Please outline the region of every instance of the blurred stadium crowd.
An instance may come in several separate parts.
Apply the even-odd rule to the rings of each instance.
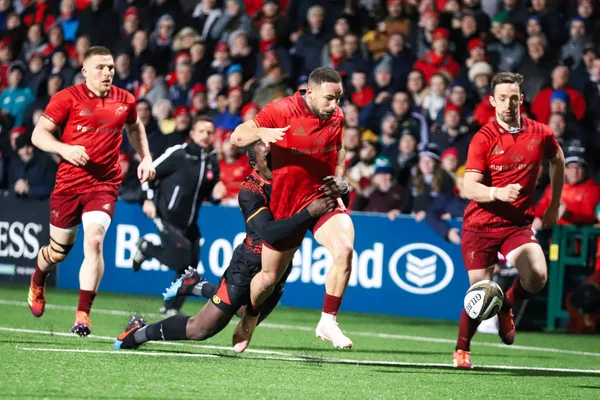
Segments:
[[[220,155],[221,179],[229,189],[224,203],[235,205],[239,184],[249,172],[248,158],[228,142],[232,130],[267,104],[306,86],[309,71],[321,65],[334,67],[344,78],[345,94],[341,104],[345,114],[344,144],[347,151],[347,177],[352,189],[351,209],[385,213],[392,219],[401,214],[413,214],[419,220],[426,219],[441,235],[458,244],[461,236],[443,220],[462,215],[466,202],[459,194],[469,142],[477,130],[495,116],[488,99],[491,79],[496,71],[515,71],[525,75],[523,114],[549,125],[567,154],[567,183],[564,194],[561,223],[596,224],[600,187],[596,182],[600,159],[588,157],[600,149],[600,113],[599,2],[589,0],[199,0],[0,0],[0,187],[20,197],[45,198],[51,193],[58,159],[31,147],[31,132],[53,93],[84,80],[80,72],[82,56],[91,45],[103,45],[113,50],[117,69],[113,84],[131,92],[138,99],[137,110],[147,132],[154,159],[169,147],[186,141],[193,116],[206,113],[214,118],[216,129],[214,145]],[[120,195],[124,201],[142,202],[143,194],[135,176],[136,156],[124,135],[121,158],[124,180]],[[550,196],[545,172],[539,178],[537,216],[541,216]]]

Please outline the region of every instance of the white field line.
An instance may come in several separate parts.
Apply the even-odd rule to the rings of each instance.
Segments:
[[[452,364],[432,363],[418,363],[387,361],[371,360],[360,360],[329,358],[278,357],[270,357],[262,356],[256,357],[252,356],[250,357],[238,357],[244,359],[256,359],[282,361],[289,361],[317,363],[358,365],[379,366],[415,367],[436,368],[453,368]],[[48,352],[81,353],[89,353],[119,355],[143,355],[177,357],[205,357],[218,358],[219,356],[210,354],[186,353],[158,353],[146,351],[133,351],[72,349],[34,348],[18,347],[19,350],[27,351]],[[529,367],[517,366],[484,365],[475,366],[475,372],[477,368],[491,370],[535,371],[558,372],[573,373],[600,374],[600,370],[594,370],[559,368]]]
[[[212,350],[234,351],[232,347],[196,344],[192,342],[164,341],[152,341],[151,344],[165,345],[170,346],[188,347]],[[0,331],[44,335],[78,338],[80,338],[72,333],[25,329],[5,327],[0,327]],[[293,356],[292,353],[279,352],[256,349],[247,349],[246,352],[250,353],[289,356]],[[90,335],[88,337],[92,339],[104,340],[113,342],[117,337]]]
[[[552,348],[527,346],[513,345],[509,346],[499,343],[479,342],[475,341],[471,343],[477,346],[499,348],[511,350],[518,350],[576,355],[581,356],[600,357],[600,353]],[[457,340],[451,339],[392,334],[357,331],[344,331],[349,336],[360,336],[396,340],[414,341],[434,343],[438,343],[455,344]],[[278,324],[264,322],[259,325],[265,328],[312,332],[315,328],[305,326]],[[135,312],[101,309],[94,308],[93,313],[98,314],[102,314],[124,316],[131,317]],[[28,307],[28,303],[24,302],[0,299],[0,305],[7,305],[24,307]],[[76,307],[47,304],[45,308],[69,311],[76,311]],[[143,317],[156,318],[164,318],[167,316],[161,314],[143,313]]]

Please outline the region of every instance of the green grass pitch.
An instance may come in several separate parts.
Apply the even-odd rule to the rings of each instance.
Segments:
[[[319,310],[279,308],[256,331],[249,351],[238,357],[231,349],[231,338],[237,318],[220,334],[205,342],[164,342],[147,344],[134,351],[117,351],[112,348],[113,339],[122,331],[132,312],[140,313],[151,323],[162,318],[156,314],[161,304],[160,297],[139,297],[101,293],[96,299],[91,315],[93,322],[92,337],[80,338],[70,334],[77,298],[77,292],[48,290],[46,314],[40,319],[33,318],[26,304],[27,287],[0,285],[0,398],[13,399],[248,399],[494,399],[600,399],[600,337],[551,333],[518,333],[515,346],[502,346],[497,335],[477,334],[471,353],[476,367],[473,371],[458,371],[451,367],[457,327],[455,323],[344,313],[337,317],[341,327],[354,342],[353,350],[334,350],[330,343],[317,340],[313,332],[319,317]],[[187,301],[184,311],[195,316],[203,302]]]

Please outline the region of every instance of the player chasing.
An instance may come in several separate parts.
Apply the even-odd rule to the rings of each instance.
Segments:
[[[125,125],[130,142],[141,158],[137,173],[141,183],[154,179],[155,172],[149,150],[144,126],[137,117],[135,98],[125,90],[112,86],[115,69],[114,60],[109,50],[95,45],[85,53],[82,71],[86,83],[67,88],[53,96],[33,132],[32,139],[34,145],[44,151],[59,154],[62,158],[57,173],[55,187],[50,199],[50,243],[42,247],[38,254],[36,268],[32,276],[28,297],[29,308],[35,317],[43,316],[46,302],[45,287],[48,274],[67,257],[75,241],[79,224],[84,224],[84,259],[80,269],[80,287],[79,300],[72,332],[82,336],[90,335],[92,323],[89,316],[104,270],[104,264],[102,251],[104,238],[111,221],[121,181],[119,150],[122,140],[122,132]],[[62,131],[61,140],[57,140],[53,134],[59,127]]]
[[[271,209],[276,220],[290,217],[304,208],[315,199],[325,195],[321,189],[324,179],[343,178],[345,163],[345,152],[342,145],[343,114],[338,104],[343,92],[341,77],[335,70],[321,66],[310,73],[307,89],[265,106],[254,118],[238,126],[232,135],[232,142],[236,145],[242,147],[259,140],[272,147],[273,181],[273,192]],[[332,255],[333,263],[327,274],[325,286],[325,295],[321,317],[316,329],[317,337],[331,341],[336,348],[352,348],[353,342],[341,332],[336,319],[351,272],[354,241],[354,226],[345,209],[341,207],[332,212],[303,224],[292,236],[273,245],[264,243],[262,254],[262,270],[252,279],[250,297],[251,303],[237,327],[233,337],[234,349],[242,353],[248,346],[260,315],[262,305],[271,294],[285,272],[307,231],[311,230],[317,242],[327,248]]]
[[[254,170],[241,185],[238,199],[246,225],[246,239],[235,249],[232,259],[221,280],[218,288],[202,279],[195,269],[191,269],[167,289],[165,300],[180,296],[196,295],[210,298],[195,318],[179,314],[146,326],[144,320],[138,316],[133,317],[123,333],[114,341],[115,349],[133,349],[148,341],[155,340],[206,340],[221,331],[230,321],[235,313],[243,313],[244,309],[250,302],[250,281],[261,269],[261,254],[263,242],[274,243],[280,240],[284,240],[297,231],[299,227],[314,218],[318,218],[332,211],[336,205],[336,201],[329,196],[314,200],[305,208],[286,219],[274,220],[269,209],[272,173],[270,169],[269,150],[260,142],[250,147],[248,153],[251,166]],[[283,293],[286,278],[291,270],[290,264],[273,292],[264,303],[259,322],[265,319],[277,305]],[[333,193],[339,192],[339,181],[331,182],[327,189]]]
[[[464,212],[462,254],[471,285],[484,280],[491,280],[493,276],[493,266],[498,262],[497,253],[501,253],[519,272],[519,277],[505,295],[502,307],[498,314],[499,324],[499,335],[503,343],[511,345],[515,338],[515,330],[512,307],[515,302],[524,300],[543,289],[547,279],[547,267],[544,254],[530,227],[534,218],[532,207],[535,185],[544,157],[550,161],[550,176],[552,187],[552,200],[543,217],[543,226],[547,227],[557,223],[565,172],[564,155],[550,128],[531,119],[520,116],[520,107],[523,101],[521,89],[523,78],[520,74],[503,72],[496,75],[492,81],[492,94],[489,101],[495,109],[496,119],[481,128],[470,143],[463,186],[465,195],[471,201]],[[470,318],[464,308],[461,313],[457,345],[453,357],[454,365],[459,368],[471,369],[470,344],[480,322]]]

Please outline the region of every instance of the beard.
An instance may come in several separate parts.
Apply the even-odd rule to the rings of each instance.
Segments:
[[[315,106],[309,102],[308,104],[310,109],[311,109],[311,112],[321,120],[326,120],[324,121],[330,120],[333,116],[335,112],[334,112],[330,114],[324,112],[320,110]]]
[[[505,123],[509,124],[514,123],[517,119],[518,114],[517,112],[513,112],[509,115],[506,115],[504,112],[500,114],[496,117]]]

